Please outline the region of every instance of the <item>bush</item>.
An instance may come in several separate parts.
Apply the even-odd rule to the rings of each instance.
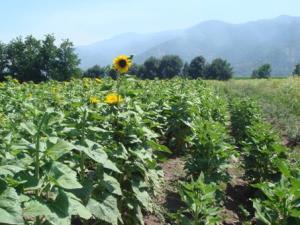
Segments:
[[[295,75],[300,76],[300,63],[296,65],[294,71],[293,70],[293,75]]]
[[[229,80],[232,76],[233,74],[233,70],[231,66],[227,61],[220,58],[216,58],[218,59],[213,60],[211,64],[207,65],[206,72],[206,78],[209,79],[225,80]]]
[[[181,74],[182,66],[183,68],[183,63],[182,59],[178,56],[174,55],[166,55],[161,58],[159,67],[158,74],[160,78],[171,78],[173,77]]]
[[[191,62],[188,69],[188,73],[187,75],[191,76],[190,77],[195,79],[196,78],[202,77],[203,79],[205,76],[205,71],[206,61],[204,57],[200,56],[199,56],[195,58],[191,61]]]
[[[252,76],[250,77],[255,78],[269,78],[271,75],[271,70],[272,72],[271,65],[269,64],[265,64],[261,66],[256,70],[255,69],[252,73]]]

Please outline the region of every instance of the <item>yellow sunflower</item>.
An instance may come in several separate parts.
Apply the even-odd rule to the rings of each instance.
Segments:
[[[115,105],[121,103],[123,100],[123,98],[119,95],[115,93],[110,93],[112,94],[108,94],[105,98],[104,102],[111,105]]]
[[[89,102],[92,104],[96,104],[100,102],[99,98],[94,96],[93,96],[89,98]]]
[[[116,71],[121,74],[124,73],[128,72],[128,71],[132,64],[131,57],[129,57],[125,55],[121,55],[117,57],[116,57],[113,62],[113,66]]]

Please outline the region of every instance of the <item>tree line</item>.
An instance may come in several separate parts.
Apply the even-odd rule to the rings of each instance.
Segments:
[[[220,58],[214,59],[211,63],[207,63],[203,56],[198,56],[193,59],[190,63],[183,63],[183,60],[179,56],[173,55],[166,55],[161,58],[151,57],[146,60],[143,64],[133,64],[128,74],[135,75],[139,78],[144,79],[168,79],[177,76],[183,76],[192,79],[198,79],[196,78],[206,79],[227,80],[233,77],[233,69],[231,65],[225,60]],[[101,77],[108,76],[115,77],[116,75],[114,71],[108,66],[104,67],[100,67],[99,65],[95,65],[84,72],[84,76],[89,77]],[[263,78],[263,79],[272,77],[271,76],[272,69],[270,64],[263,64],[252,72],[251,78],[258,79]],[[300,76],[300,63],[295,66],[293,75]]]
[[[210,79],[227,80],[231,78],[233,74],[233,69],[230,64],[226,60],[219,58],[215,59],[210,63],[206,62],[205,58],[202,56],[195,57],[190,63],[184,63],[180,57],[176,55],[166,55],[161,58],[150,57],[142,64],[133,64],[130,69],[129,74],[135,75],[139,78],[144,79],[168,79],[177,76],[184,76],[188,78],[195,79],[197,78]],[[90,77],[105,76],[114,76],[114,71],[111,71],[109,67],[100,67],[99,65],[95,65],[85,71],[84,76]]]
[[[79,66],[80,61],[77,55],[76,55],[73,43],[68,40],[64,40],[58,45],[56,45],[54,35],[46,35],[44,39],[39,40],[30,35],[24,39],[19,37],[6,44],[0,42],[0,79],[3,80],[5,76],[9,75],[21,81],[33,81],[38,82],[53,79],[61,81],[68,80],[73,76],[80,76],[81,72],[78,66]]]
[[[266,78],[270,78],[271,76],[272,68],[270,64],[263,64],[258,68],[254,70],[253,71],[251,77],[257,79],[261,78],[265,79]],[[300,76],[300,63],[295,66],[292,76]]]
[[[109,66],[102,66],[96,65],[84,71],[79,68],[80,60],[75,51],[73,43],[68,40],[64,40],[57,46],[54,35],[46,35],[43,40],[39,40],[30,35],[24,39],[20,37],[14,39],[7,44],[0,42],[0,80],[9,75],[21,81],[30,81],[39,82],[51,79],[62,81],[68,80],[74,77],[102,77],[107,76],[116,77],[116,72]],[[202,56],[197,56],[189,62],[184,62],[178,55],[166,55],[161,58],[151,57],[145,60],[143,64],[133,64],[128,74],[134,75],[141,79],[168,79],[177,76],[181,76],[192,79],[202,78],[203,79],[208,79],[227,80],[233,77],[233,69],[229,62],[220,58],[216,58],[210,63]],[[267,78],[271,76],[271,64],[265,64],[252,72],[252,78]],[[300,75],[300,63],[296,65],[293,75]]]

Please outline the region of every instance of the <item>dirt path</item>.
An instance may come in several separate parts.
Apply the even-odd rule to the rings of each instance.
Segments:
[[[176,188],[177,181],[182,180],[186,175],[184,168],[185,163],[183,158],[172,158],[168,160],[164,163],[161,166],[164,172],[164,182],[160,194],[155,200],[160,209],[158,210],[157,215],[149,215],[145,216],[145,225],[165,225],[170,224],[165,221],[163,214],[170,212],[176,212],[178,208],[179,208],[181,204],[180,199],[177,193]]]
[[[171,212],[175,212],[179,209],[182,204],[179,196],[177,193],[176,188],[178,181],[183,180],[186,176],[186,172],[184,168],[185,160],[186,159],[178,157],[176,158],[172,158],[167,161],[161,165],[164,172],[164,183],[163,183],[160,195],[156,197],[155,201],[158,206],[157,210],[154,214],[150,215],[146,215],[144,221],[146,225],[170,225],[166,219],[166,214]],[[243,173],[239,165],[240,162],[232,162],[234,166],[228,171],[232,179],[227,185],[225,193],[226,197],[224,201],[223,221],[222,225],[242,225],[245,218],[245,212],[240,206],[246,206],[246,209],[249,210],[247,206],[251,204],[249,201],[249,188],[247,183],[242,179]]]

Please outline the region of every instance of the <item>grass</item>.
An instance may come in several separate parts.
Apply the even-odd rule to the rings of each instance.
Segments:
[[[294,77],[290,77],[285,79],[255,79],[257,80],[249,79],[234,79],[227,82],[213,81],[207,81],[213,85],[218,92],[225,92],[230,95],[242,97],[250,97],[258,101],[264,113],[265,118],[272,123],[290,145],[299,145],[300,139],[300,78]]]

